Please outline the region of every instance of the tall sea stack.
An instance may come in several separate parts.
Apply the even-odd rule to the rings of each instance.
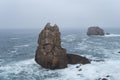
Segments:
[[[36,51],[35,61],[43,67],[53,69],[59,68],[57,69],[62,68],[68,67],[67,66],[66,50],[65,49],[61,47],[61,40],[60,35],[61,35],[59,31],[59,29],[57,25],[51,26],[50,23],[47,23],[45,27],[41,32],[38,39],[38,47]]]
[[[86,64],[91,62],[86,58],[78,55],[72,54],[68,54],[66,53],[66,49],[62,48],[61,45],[61,37],[60,39],[61,33],[60,35],[59,29],[57,25],[51,26],[50,23],[47,23],[45,27],[41,32],[38,39],[38,46],[36,51],[35,60],[38,64],[45,68],[55,69],[59,69],[67,67],[67,64],[79,64],[77,63]]]

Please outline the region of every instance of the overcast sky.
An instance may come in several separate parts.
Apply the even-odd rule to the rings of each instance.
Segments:
[[[0,0],[0,28],[5,28],[3,29],[10,28],[40,28],[44,26],[47,22],[51,22],[52,24],[56,24],[55,23],[61,27],[62,28],[82,28],[96,25],[102,27],[110,28],[111,27],[117,28],[120,27],[120,0]]]

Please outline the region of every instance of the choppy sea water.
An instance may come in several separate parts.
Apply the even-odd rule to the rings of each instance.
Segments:
[[[62,69],[53,70],[45,69],[38,65],[34,60],[35,51],[37,46],[37,40],[39,32],[40,31],[32,31],[34,30],[26,31],[19,30],[17,31],[9,31],[11,32],[5,31],[0,32],[0,80],[101,80],[105,78],[105,79],[110,80],[120,80],[120,66],[119,68],[120,62],[120,53],[118,53],[120,50],[120,34],[114,34],[102,36],[95,36],[89,37],[84,34],[79,33],[77,34],[72,34],[63,35],[62,38],[62,43],[61,43],[64,48],[66,48],[68,53],[72,53],[84,56],[92,60],[91,64],[82,65],[80,64],[72,65],[68,65],[68,68]]]

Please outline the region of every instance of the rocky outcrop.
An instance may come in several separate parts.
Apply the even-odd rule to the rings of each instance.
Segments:
[[[66,50],[65,49],[61,47],[61,42],[59,29],[57,25],[54,25],[53,27],[49,24],[51,23],[47,23],[45,27],[41,32],[39,36],[38,43],[38,47],[36,51],[35,61],[43,67],[52,69],[59,68],[63,68],[67,67],[67,66]]]
[[[78,56],[80,55],[71,54],[67,54],[68,65],[69,64],[80,64],[78,63],[85,64],[90,63],[89,59],[85,58],[87,57]]]
[[[110,35],[111,34],[107,32],[106,35]]]
[[[104,35],[104,33],[105,35],[104,30],[97,26],[93,26],[95,27],[89,27],[87,33],[88,36],[93,35]]]
[[[78,63],[85,63],[83,62],[87,63],[87,60],[86,62],[84,57],[83,59],[82,57],[69,54],[66,54],[66,49],[62,48],[61,45],[61,41],[59,29],[57,25],[51,26],[50,23],[47,23],[45,27],[41,32],[38,39],[38,46],[36,51],[35,60],[37,63],[43,67],[53,69],[58,69],[67,67],[68,62],[69,63],[71,64]]]

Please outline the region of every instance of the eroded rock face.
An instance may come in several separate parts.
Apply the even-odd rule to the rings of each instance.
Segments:
[[[105,35],[104,30],[97,26],[93,26],[95,27],[89,27],[87,33],[87,35],[104,35],[104,33]]]
[[[47,23],[45,27],[41,32],[39,36],[38,43],[38,47],[36,51],[35,61],[43,67],[52,69],[63,68],[67,67],[67,66],[66,50],[65,49],[61,47],[61,42],[59,29],[57,25],[51,26],[50,23]]]
[[[45,27],[41,32],[38,39],[38,46],[36,51],[35,60],[38,64],[45,68],[55,69],[59,69],[67,67],[67,64],[76,64],[81,63],[83,64],[90,63],[88,59],[77,55],[70,54],[66,54],[66,49],[62,48],[61,45],[61,41],[59,29],[57,25],[51,26],[50,23],[47,23]]]

